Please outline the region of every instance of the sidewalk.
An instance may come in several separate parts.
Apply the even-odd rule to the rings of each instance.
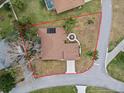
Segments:
[[[124,40],[122,40],[110,53],[108,53],[106,64],[107,65],[120,53],[118,52],[124,51]]]
[[[77,93],[86,93],[86,90],[87,86],[76,86],[77,90]]]

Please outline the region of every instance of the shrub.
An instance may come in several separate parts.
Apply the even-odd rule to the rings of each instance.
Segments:
[[[12,0],[12,2],[13,6],[17,8],[19,10],[23,10],[25,6],[25,4],[23,0]]]
[[[65,30],[69,32],[72,31],[73,27],[74,28],[76,24],[76,19],[72,18],[70,18],[66,21],[65,22],[63,26]]]
[[[11,10],[10,3],[8,3],[4,4],[4,6],[5,10],[10,11]]]
[[[15,87],[15,79],[10,72],[6,71],[4,71],[4,72],[0,77],[0,90],[4,92],[5,93],[9,93],[10,90]]]
[[[98,58],[98,51],[93,52],[95,51],[87,51],[86,53],[86,57],[87,56],[91,58],[94,58],[96,61]]]

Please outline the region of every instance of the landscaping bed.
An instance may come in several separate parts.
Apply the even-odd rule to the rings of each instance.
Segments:
[[[88,17],[82,17],[78,19],[79,21],[79,25],[78,23],[77,28],[74,29],[73,32],[76,33],[77,37],[81,44],[82,53],[81,55],[81,59],[77,62],[76,63],[76,68],[77,72],[83,72],[87,69],[92,65],[93,65],[93,62],[95,58],[94,59],[94,54],[96,50],[95,50],[97,46],[98,45],[96,45],[98,41],[97,41],[99,30],[100,18],[100,14],[95,14],[97,15],[86,16]],[[87,54],[89,51],[93,53],[93,55],[91,57]],[[94,21],[93,22],[93,23],[90,24],[86,23],[90,20]]]
[[[122,0],[116,1],[118,0],[113,0],[112,3],[113,10],[112,8],[113,12],[112,24],[112,28],[111,33],[110,35],[111,35],[110,38],[109,52],[113,50],[117,45],[118,44],[124,39],[124,21],[121,19],[123,19],[123,15],[124,5],[123,6],[124,1]]]
[[[30,93],[77,93],[77,90],[75,86],[63,86],[61,87],[56,87],[43,89],[37,90]]]
[[[107,67],[107,69],[109,73],[112,77],[116,79],[124,82],[124,52],[120,52],[111,62]]]

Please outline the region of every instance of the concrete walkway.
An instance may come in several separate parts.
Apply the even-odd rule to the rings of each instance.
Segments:
[[[86,90],[87,86],[76,86],[77,90],[77,93],[86,93]]]
[[[111,52],[107,54],[107,58],[106,65],[107,65],[120,53],[118,52],[124,51],[124,40],[122,40]]]
[[[66,74],[67,73],[76,73],[75,68],[75,60],[67,60],[66,64],[67,63],[66,69],[67,68]]]
[[[18,18],[15,11],[11,2],[11,0],[9,0],[9,2],[11,6],[12,11],[16,20],[18,21]]]
[[[7,0],[2,4],[0,6],[1,9],[4,5],[5,4],[9,2],[13,13],[16,20],[18,20],[18,18],[16,14],[12,4],[11,1],[12,0]]]

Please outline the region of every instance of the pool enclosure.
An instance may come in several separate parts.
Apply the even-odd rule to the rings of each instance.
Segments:
[[[54,10],[54,5],[53,0],[44,0],[44,1],[46,5],[48,10]]]

